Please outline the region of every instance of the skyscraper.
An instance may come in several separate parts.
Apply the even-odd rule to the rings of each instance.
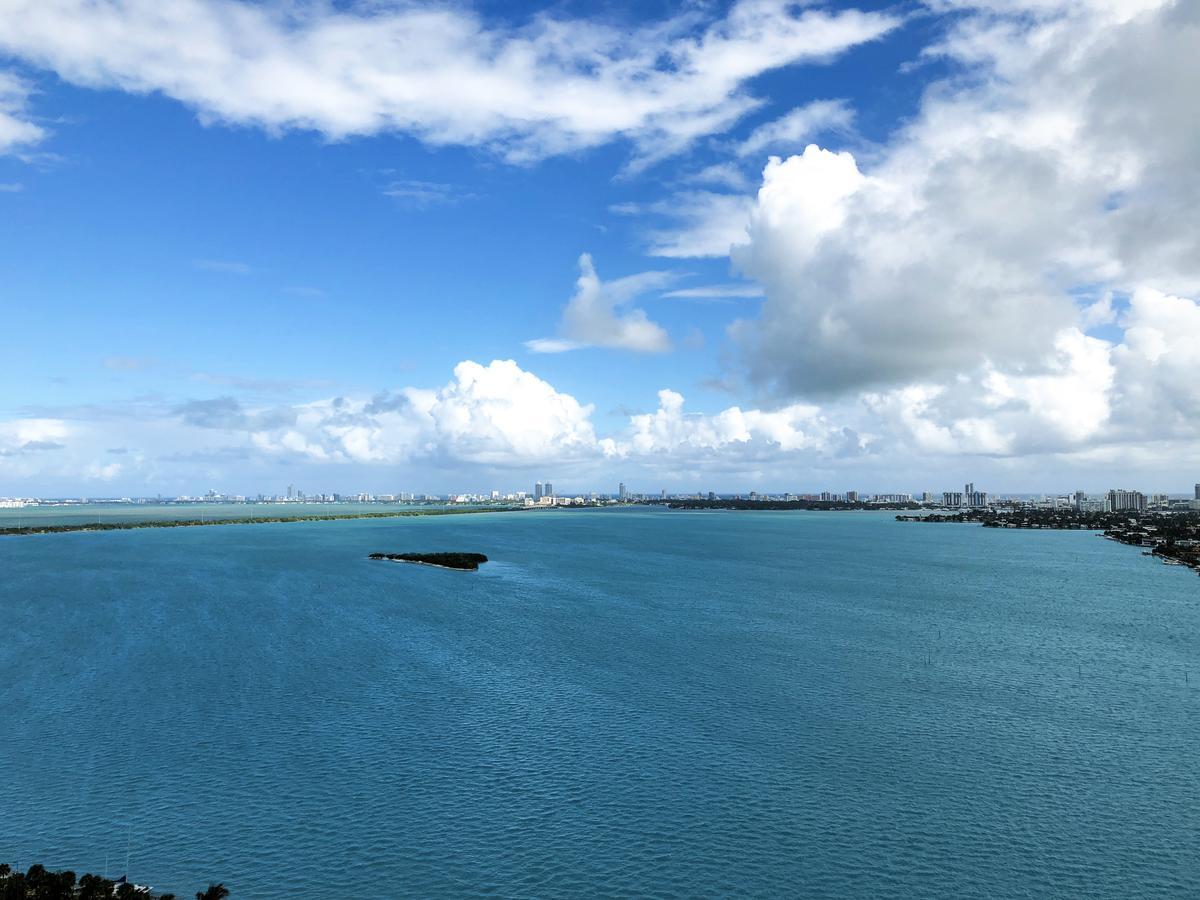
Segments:
[[[549,482],[545,482],[543,496],[550,497],[554,497],[555,495],[553,485]]]
[[[1119,489],[1109,490],[1108,497],[1111,511],[1141,511],[1147,509],[1147,499],[1141,492]]]
[[[541,499],[543,495],[544,485],[540,482],[535,483],[533,495],[535,502]]]
[[[1196,483],[1194,491],[1195,494],[1194,499],[1200,501],[1200,483]]]
[[[627,498],[627,490],[626,486],[623,482],[619,484],[619,498],[623,503]]]

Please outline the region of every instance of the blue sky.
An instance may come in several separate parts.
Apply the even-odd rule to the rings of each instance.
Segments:
[[[1176,226],[1197,194],[1193,112],[1154,86],[1188,78],[1180,41],[1197,32],[1196,16],[1171,1],[792,5],[766,0],[719,4],[363,4],[0,0],[0,259],[7,373],[0,381],[0,495],[278,490],[287,481],[337,491],[518,489],[537,474],[584,491],[622,479],[643,489],[937,489],[971,476],[1000,490],[1102,488],[1121,471],[1182,491],[1196,447],[1191,393],[1177,386],[1198,371],[1197,254]],[[1131,47],[1125,83],[1104,68],[1108,46]],[[1160,148],[1129,139],[1134,126],[1156,133]],[[577,286],[587,253],[597,280]],[[1075,61],[1060,59],[1071,43],[1086,48]]]

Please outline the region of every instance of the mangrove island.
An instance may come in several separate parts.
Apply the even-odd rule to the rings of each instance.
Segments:
[[[480,564],[489,561],[485,554],[461,552],[405,553],[389,554],[377,552],[369,555],[368,559],[404,562],[427,565],[450,569],[474,571],[478,570]]]

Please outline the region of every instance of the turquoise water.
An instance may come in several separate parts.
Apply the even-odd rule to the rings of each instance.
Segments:
[[[894,523],[889,515],[610,510],[91,533],[0,539],[0,858],[82,869],[122,870],[128,829],[134,878],[188,896],[211,879],[228,882],[237,898],[445,896],[1196,897],[1200,892],[1200,665],[1197,660],[1200,578],[1086,533],[1042,533]],[[476,574],[366,561],[368,551],[480,550],[494,559]]]

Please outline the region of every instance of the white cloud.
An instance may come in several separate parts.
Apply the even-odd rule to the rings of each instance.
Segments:
[[[746,157],[760,155],[766,152],[780,153],[793,148],[802,148],[823,132],[832,131],[844,131],[852,125],[854,118],[854,111],[845,100],[818,100],[794,109],[780,118],[758,127],[736,147],[738,156]]]
[[[615,204],[609,210],[621,215],[645,217],[656,216],[667,218],[674,223],[670,228],[646,229],[647,251],[650,255],[667,258],[711,258],[728,256],[732,246],[745,243],[749,240],[747,230],[754,204],[751,198],[743,195],[696,190],[679,192],[669,199],[646,204],[630,203]]]
[[[632,141],[643,162],[680,150],[698,137],[724,130],[759,102],[745,88],[755,76],[788,65],[825,62],[861,43],[878,38],[899,24],[895,16],[855,11],[795,10],[787,0],[737,0],[724,19],[703,24],[694,12],[634,29],[540,15],[520,27],[497,27],[459,6],[368,4],[348,9],[325,3],[248,3],[235,0],[4,0],[0,5],[0,49],[78,85],[166,95],[194,107],[204,120],[282,129],[313,129],[333,139],[387,132],[408,132],[433,145],[460,144],[490,147],[512,162],[521,162],[595,146],[623,137]]]
[[[1200,44],[1200,9],[1195,4],[1143,1],[1127,4],[1046,1],[1022,5],[953,3],[959,15],[943,43],[930,52],[948,58],[961,75],[929,87],[918,115],[894,135],[867,169],[850,156],[810,146],[803,154],[768,163],[752,216],[749,243],[732,254],[742,272],[765,285],[767,296],[760,319],[741,323],[734,330],[752,379],[790,397],[841,396],[914,384],[938,383],[985,369],[1001,376],[1034,370],[1059,356],[1064,329],[1104,325],[1112,311],[1102,303],[1080,311],[1073,293],[1086,285],[1129,294],[1146,288],[1186,295],[1200,291],[1200,237],[1191,225],[1200,199],[1200,109],[1187,86],[1200,82],[1200,57],[1188,50]]]
[[[45,137],[46,133],[44,129],[30,120],[28,112],[28,100],[31,90],[26,82],[9,72],[0,71],[0,154],[14,153],[39,142]],[[4,190],[17,191],[21,190],[21,185],[4,185]]]
[[[1123,343],[1114,350],[1113,357],[1116,370],[1116,395],[1114,399],[1114,421],[1128,438],[1135,440],[1149,434],[1164,438],[1196,438],[1200,433],[1200,303],[1147,288],[1135,292],[1122,322],[1125,329]]]
[[[547,354],[562,353],[584,348],[588,345],[576,341],[554,338],[542,338],[540,339],[532,339],[524,342],[525,347],[532,352]]]
[[[748,283],[732,283],[728,284],[719,284],[677,289],[665,292],[663,296],[669,298],[701,300],[715,300],[739,298],[757,298],[763,296],[763,289],[759,285]]]
[[[749,191],[753,186],[751,181],[741,167],[733,163],[715,163],[689,175],[685,176],[683,180],[690,183],[712,185],[739,191]]]
[[[603,283],[598,276],[590,255],[584,254],[579,258],[580,274],[576,284],[576,291],[564,310],[560,330],[562,337],[535,339],[526,342],[526,348],[541,353],[557,353],[589,346],[593,346],[644,352],[665,352],[671,348],[670,339],[663,328],[649,319],[644,310],[628,306],[635,300],[649,291],[669,284],[676,276],[668,272],[650,271]]]
[[[1134,297],[1124,318],[1127,339],[1115,344],[1067,327],[1046,357],[1020,371],[986,365],[968,374],[871,392],[825,404],[791,402],[775,408],[732,406],[712,412],[689,412],[680,393],[663,388],[653,412],[631,414],[623,426],[599,434],[592,406],[508,360],[459,363],[451,380],[440,388],[407,387],[370,396],[328,398],[300,404],[249,405],[228,396],[120,410],[88,407],[0,422],[0,474],[10,494],[25,484],[54,482],[66,493],[79,493],[82,479],[108,480],[110,490],[139,493],[166,482],[196,487],[197,477],[219,486],[231,479],[294,481],[306,472],[321,472],[320,483],[336,485],[378,471],[415,487],[418,478],[461,484],[484,474],[495,483],[521,485],[524,472],[559,471],[555,481],[590,487],[615,478],[641,477],[693,489],[768,488],[808,489],[869,484],[900,491],[957,482],[959,473],[1004,476],[995,489],[1054,488],[1054,478],[1068,475],[1071,487],[1134,471],[1162,488],[1189,477],[1200,433],[1200,410],[1193,386],[1200,382],[1200,304],[1162,293],[1143,292]],[[121,447],[120,462],[96,457],[96,447]]]
[[[777,411],[743,410],[735,406],[714,414],[689,414],[684,411],[684,397],[675,391],[665,389],[658,392],[659,408],[653,413],[631,416],[629,432],[616,443],[618,455],[668,456],[674,465],[698,457],[723,457],[732,447],[743,463],[747,457],[806,451],[829,451],[832,444],[841,434],[826,423],[818,407],[809,405],[792,405]]]
[[[390,182],[383,191],[384,195],[392,198],[407,206],[417,209],[426,209],[433,206],[446,205],[473,198],[474,194],[453,184],[416,180],[401,179]]]

